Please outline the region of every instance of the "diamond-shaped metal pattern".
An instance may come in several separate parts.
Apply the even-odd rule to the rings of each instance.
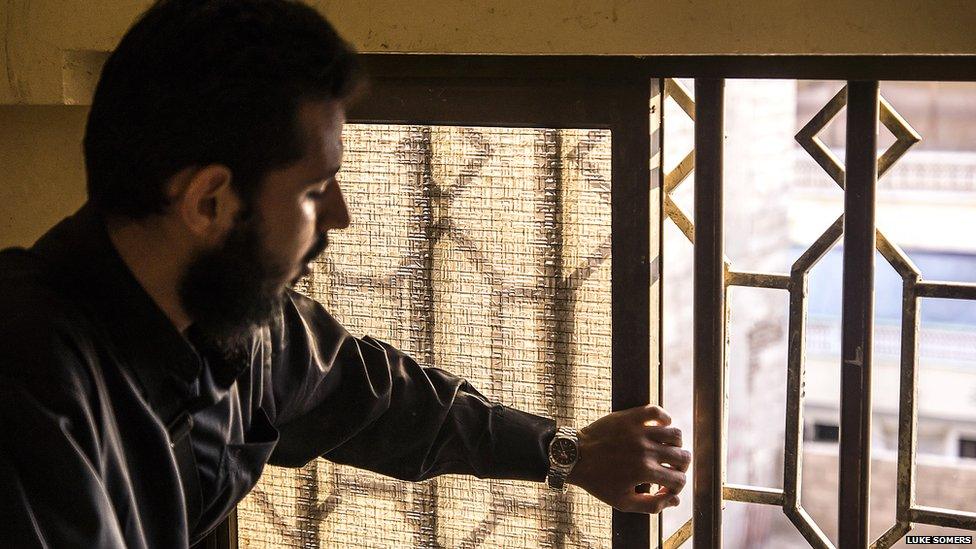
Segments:
[[[543,284],[522,284],[525,273],[506,272],[484,256],[485,238],[493,238],[469,227],[456,214],[459,200],[478,200],[464,194],[473,179],[483,176],[487,160],[493,153],[490,139],[480,132],[462,132],[465,163],[450,176],[429,172],[409,185],[418,189],[410,199],[421,206],[411,209],[408,225],[425,228],[405,254],[371,270],[374,274],[340,271],[330,264],[324,274],[335,284],[359,286],[392,296],[404,282],[429,275],[423,262],[430,245],[451,247],[445,251],[463,256],[478,284],[484,284],[492,311],[500,311],[509,300],[576,291],[609,261],[609,237],[595,240],[591,234],[584,238],[593,244],[558,276]],[[800,504],[802,453],[804,362],[803,336],[806,317],[806,285],[809,272],[843,235],[843,219],[838,217],[794,263],[789,274],[735,272],[726,260],[726,285],[771,288],[789,291],[790,301],[784,490],[725,484],[722,495],[727,500],[779,506],[812,547],[832,549],[833,545]],[[341,520],[342,508],[357,505],[363,498],[389,505],[389,512],[404,516],[415,522],[414,546],[440,546],[428,521],[437,521],[438,507],[451,504],[437,499],[439,481],[415,486],[356,474],[330,467],[329,494],[317,494],[322,472],[315,463],[294,478],[296,492],[304,493],[295,506],[303,514],[298,521],[281,515],[272,500],[275,495],[260,487],[253,492],[249,503],[281,538],[277,545],[318,546],[317,532],[322,522]],[[919,297],[945,292],[976,299],[976,287],[956,284],[923,282],[917,268],[902,250],[879,232],[876,247],[904,280],[900,427],[899,432],[897,521],[871,547],[888,548],[910,530],[912,522],[976,527],[976,516],[914,506],[915,407]],[[473,523],[463,525],[461,545],[465,547],[485,546],[507,517],[566,512],[567,502],[516,494],[500,483],[490,483],[491,502],[476,511]],[[844,185],[844,168],[841,161],[817,136],[846,106],[846,87],[836,94],[796,135],[796,140],[840,187]],[[880,105],[880,121],[897,139],[878,159],[878,176],[883,176],[921,137],[882,97]],[[691,242],[695,241],[694,224],[672,199],[672,194],[692,174],[696,154],[692,148],[673,170],[663,175],[664,212]],[[593,190],[594,203],[606,201],[609,189],[598,168],[588,167],[593,152],[585,147],[599,141],[593,135],[589,141],[581,140],[574,152],[560,158],[576,158],[585,188]],[[598,546],[570,520],[553,524],[551,532],[561,546]],[[664,97],[671,97],[691,120],[695,121],[695,104],[685,87],[669,78],[664,85]],[[403,142],[397,153],[400,164],[422,164],[426,153],[410,144]],[[691,519],[664,541],[664,548],[678,547],[691,536]],[[552,148],[553,132],[537,135],[540,148]],[[544,212],[547,242],[552,238],[552,214]],[[544,176],[539,191],[552,194],[549,176]],[[423,349],[418,333],[407,336]],[[487,384],[494,384],[495,367]],[[542,315],[548,319],[553,313],[547,309]],[[542,167],[552,172],[556,164]],[[493,350],[491,361],[499,359]]]
[[[800,504],[802,462],[804,361],[807,278],[810,271],[843,236],[843,215],[835,220],[795,262],[789,275],[768,273],[749,273],[733,271],[726,258],[726,285],[786,289],[790,293],[787,393],[787,420],[784,465],[784,487],[782,491],[760,487],[724,485],[723,498],[727,500],[782,506],[786,515],[811,546],[823,549],[832,549],[833,545]],[[917,374],[918,301],[920,297],[931,296],[976,299],[976,285],[922,281],[919,270],[903,250],[878,231],[876,248],[904,280],[902,332],[898,467],[897,521],[871,545],[872,549],[883,549],[891,546],[910,531],[913,522],[976,529],[976,514],[914,506],[914,477]],[[843,161],[818,138],[819,133],[847,106],[847,90],[846,85],[827,102],[796,135],[796,141],[840,187],[844,187],[845,173]],[[895,136],[895,141],[878,159],[878,178],[884,176],[894,165],[921,137],[884,98],[880,98],[879,121]],[[670,196],[690,175],[694,167],[695,151],[691,149],[674,169],[664,175],[664,211],[693,245],[695,240],[694,224]],[[677,80],[667,79],[664,88],[666,97],[670,96],[694,122],[696,106],[687,91]],[[664,541],[664,548],[677,548],[690,538],[693,528],[691,518]]]
[[[694,169],[695,153],[693,147],[675,168],[664,175],[664,214],[673,221],[691,243],[694,244],[694,228],[693,223],[673,199],[673,193],[690,175]],[[679,82],[673,79],[666,79],[664,89],[664,98],[671,97],[691,120],[695,121],[695,105],[687,89]]]
[[[847,87],[845,86],[828,101],[795,136],[796,140],[807,153],[812,157],[837,184],[843,188],[845,172],[841,160],[818,138],[818,134],[841,112],[847,103]],[[881,156],[878,163],[878,178],[884,176],[888,171],[921,137],[893,108],[887,100],[880,98],[880,121],[897,139]]]

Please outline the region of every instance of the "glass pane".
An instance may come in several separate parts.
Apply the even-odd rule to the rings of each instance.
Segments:
[[[347,125],[344,134],[346,153],[340,180],[354,220],[351,228],[330,234],[330,248],[303,284],[304,292],[322,302],[354,335],[372,335],[405,350],[426,366],[435,366],[462,375],[490,399],[580,427],[610,411],[610,131],[371,125]],[[446,476],[421,483],[401,482],[319,460],[298,471],[268,467],[258,488],[238,508],[242,547],[610,547],[610,508],[572,486],[566,496],[554,496],[540,484]]]

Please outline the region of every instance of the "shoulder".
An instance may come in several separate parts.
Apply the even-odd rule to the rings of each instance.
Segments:
[[[321,303],[292,289],[288,289],[284,295],[283,304],[283,311],[286,316],[290,314],[297,315],[309,320],[314,320],[318,322],[341,327],[339,323],[324,307]]]
[[[79,387],[88,385],[84,366],[91,354],[90,339],[84,316],[78,306],[64,296],[42,264],[28,252],[14,249],[0,251],[0,313],[0,377],[7,381],[18,381],[30,385],[38,383]]]
[[[310,340],[325,346],[335,346],[350,338],[350,334],[334,316],[326,310],[322,304],[296,291],[288,289],[282,300],[282,306],[278,314],[271,324],[271,331],[275,339],[279,340],[284,339],[284,343],[296,340]]]

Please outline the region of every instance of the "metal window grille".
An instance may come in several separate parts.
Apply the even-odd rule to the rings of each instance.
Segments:
[[[722,183],[724,79],[702,78],[695,81],[695,101],[676,80],[667,80],[665,91],[695,123],[695,148],[671,171],[664,175],[665,213],[695,246],[695,305],[694,422],[697,434],[695,442],[694,517],[665,540],[664,547],[678,547],[693,534],[696,547],[720,547],[722,501],[736,501],[779,506],[812,547],[834,547],[829,539],[800,505],[800,481],[802,468],[804,355],[806,312],[806,281],[809,270],[843,237],[844,241],[844,279],[842,333],[839,526],[839,547],[890,547],[910,531],[913,522],[976,530],[976,513],[915,505],[916,408],[919,318],[919,297],[976,299],[976,285],[924,281],[918,268],[899,247],[874,227],[875,187],[879,179],[921,138],[880,94],[878,80],[851,80],[796,135],[797,142],[845,192],[844,213],[795,261],[789,274],[735,271],[724,253]],[[789,295],[789,336],[784,490],[728,484],[724,477],[725,412],[727,295],[732,286],[785,290]],[[875,248],[903,279],[901,363],[896,523],[875,540],[867,539],[870,482],[871,358],[873,327],[873,281]],[[846,166],[816,136],[846,105],[848,114]],[[675,203],[670,193],[694,171],[696,175],[694,223]],[[877,132],[880,121],[897,139],[877,158]]]
[[[976,529],[976,513],[919,506],[914,501],[915,484],[918,305],[921,298],[976,299],[976,285],[925,280],[905,254],[874,227],[874,191],[877,181],[918,137],[878,95],[878,80],[976,80],[976,56],[786,56],[594,58],[383,56],[367,59],[377,78],[373,98],[383,98],[352,116],[357,122],[608,129],[611,133],[611,263],[611,404],[615,410],[660,399],[659,223],[671,218],[695,245],[695,291],[694,426],[694,519],[663,540],[656,520],[613,512],[611,533],[612,547],[678,546],[693,534],[695,547],[721,547],[722,501],[736,501],[780,506],[806,540],[814,547],[833,546],[800,505],[803,361],[806,273],[841,237],[845,242],[841,451],[840,547],[889,547],[918,523]],[[847,80],[849,84],[796,138],[845,191],[845,211],[796,262],[789,274],[735,271],[724,256],[722,166],[723,98],[725,78],[795,78]],[[790,344],[788,356],[786,470],[783,490],[727,484],[724,480],[726,295],[732,285],[787,291],[790,304]],[[871,285],[876,247],[903,278],[903,296],[898,461],[897,520],[877,541],[867,539],[871,348]],[[675,99],[695,121],[695,150],[670,173],[658,171],[662,93]],[[846,166],[819,144],[816,135],[846,101],[848,120]],[[333,504],[317,495],[317,476],[306,474],[308,513],[299,516],[299,533],[316,529],[317,513]],[[683,214],[669,195],[691,171],[696,172],[694,219]],[[880,159],[876,158],[876,132],[879,120],[900,138]],[[673,77],[695,77],[695,102],[674,84]],[[304,532],[306,547],[325,543]],[[430,503],[431,489],[420,489]]]

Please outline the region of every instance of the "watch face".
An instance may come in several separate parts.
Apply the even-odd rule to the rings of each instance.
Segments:
[[[573,440],[567,439],[556,439],[551,446],[551,457],[558,465],[571,465],[577,460],[577,447]]]

